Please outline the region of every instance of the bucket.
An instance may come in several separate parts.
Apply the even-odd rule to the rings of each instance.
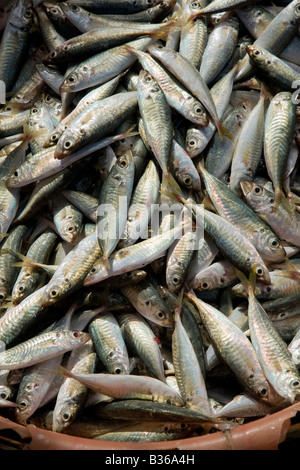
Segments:
[[[24,450],[77,450],[138,451],[177,451],[220,450],[278,450],[278,446],[286,440],[287,434],[292,428],[291,420],[295,417],[300,410],[300,401],[282,410],[226,431],[220,431],[202,436],[169,441],[140,443],[101,441],[71,436],[42,429],[33,425],[23,426],[13,422],[6,418],[0,416],[0,438],[4,430],[11,430],[19,436],[19,449]]]

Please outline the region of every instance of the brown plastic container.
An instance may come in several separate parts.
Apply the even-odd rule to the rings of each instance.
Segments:
[[[100,441],[70,436],[38,428],[32,425],[25,427],[15,423],[5,418],[0,417],[0,436],[2,430],[10,429],[16,432],[20,437],[20,441],[23,441],[22,450],[117,450],[121,451],[126,450],[156,450],[154,451],[173,450],[193,451],[200,450],[277,450],[279,444],[285,441],[287,433],[291,425],[291,420],[300,410],[300,402],[299,402],[283,410],[224,432],[219,431],[215,433],[199,437],[189,438],[178,440],[160,442],[138,443],[128,443],[104,441]]]

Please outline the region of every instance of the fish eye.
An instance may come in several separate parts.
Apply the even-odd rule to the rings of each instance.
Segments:
[[[184,176],[183,183],[186,185],[190,185],[192,181],[191,177],[190,176],[186,176],[185,178]]]
[[[263,272],[262,268],[257,268],[256,271],[257,276],[258,275],[262,275],[263,273]]]
[[[18,177],[19,176],[19,172],[17,171],[15,171],[14,174],[15,177]]]
[[[30,9],[29,9],[25,11],[24,16],[29,19],[30,18],[32,17],[32,13]]]
[[[68,227],[68,231],[71,232],[75,231],[74,230],[74,228],[75,227],[72,226]]]
[[[27,406],[27,402],[24,400],[22,401],[18,404],[19,406],[19,407],[23,408]]]
[[[163,318],[164,317],[164,313],[162,312],[158,312],[157,315],[159,318]]]
[[[278,247],[279,246],[279,242],[275,239],[272,239],[270,243],[273,247]]]
[[[120,368],[116,368],[115,371],[116,374],[121,374],[121,369]]]
[[[90,272],[93,273],[97,272],[96,271],[96,268],[94,267],[93,267]]]
[[[119,158],[118,165],[122,168],[126,168],[128,166],[128,162],[126,158],[121,158],[120,160]]]
[[[179,283],[179,278],[176,276],[174,276],[172,280],[175,285]]]
[[[71,76],[67,79],[69,81],[67,82],[73,83],[77,80],[75,78],[73,75]]]
[[[195,108],[195,112],[198,114],[202,114],[202,110],[199,106]]]
[[[195,147],[196,143],[194,140],[190,140],[189,142],[189,146],[193,147],[194,145]]]
[[[267,389],[265,387],[261,387],[258,389],[258,393],[262,396],[266,396],[267,394]]]
[[[58,140],[58,135],[56,134],[54,134],[50,137],[50,141],[55,142]]]
[[[55,14],[59,12],[58,11],[56,8],[51,8],[50,12],[51,10],[51,13]]]
[[[62,418],[65,420],[63,421],[68,421],[70,418],[70,414],[66,412],[64,414],[63,412]]]
[[[206,290],[209,289],[209,283],[206,281],[205,281],[201,283],[200,286],[202,290]]]
[[[199,3],[197,2],[193,2],[191,5],[192,8],[196,8],[199,7]]]
[[[71,10],[75,12],[78,11],[79,11],[79,7],[75,5],[72,5],[71,8]]]
[[[50,293],[50,297],[53,298],[55,298],[58,294],[59,292],[53,289]]]
[[[33,113],[31,114],[35,114],[38,113],[38,109],[37,108],[33,108],[31,112]]]
[[[300,383],[298,380],[294,380],[291,382],[291,386],[295,388],[299,387]]]
[[[77,338],[80,336],[79,332],[78,331],[74,331],[73,334],[74,337]]]
[[[51,58],[55,58],[57,54],[56,53],[54,50],[53,52],[51,52],[49,57]]]
[[[258,50],[256,50],[252,53],[255,53],[253,54],[257,56],[260,55],[260,51]]]
[[[255,186],[254,190],[255,194],[261,194],[262,193],[262,189],[258,186]]]
[[[64,143],[64,148],[69,149],[71,146],[72,148],[72,142],[68,140]]]
[[[8,398],[8,394],[5,392],[1,392],[0,397],[1,399],[6,400]]]

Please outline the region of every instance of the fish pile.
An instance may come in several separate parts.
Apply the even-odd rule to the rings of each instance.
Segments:
[[[237,0],[68,0],[64,2],[29,0],[0,1],[0,239],[0,414],[25,426],[29,423],[60,433],[107,441],[165,441],[230,429],[287,407],[300,399],[300,187],[299,158],[300,130],[300,0],[268,2]]]

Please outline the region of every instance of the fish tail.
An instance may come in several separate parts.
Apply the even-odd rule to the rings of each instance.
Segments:
[[[285,196],[283,191],[282,188],[276,188],[275,191],[275,199],[273,207],[272,212],[277,212],[278,208],[279,208],[280,204],[282,204],[285,199]]]
[[[169,34],[174,32],[179,31],[182,29],[182,18],[177,16],[178,15],[174,15],[171,19],[162,24],[160,28],[150,33],[152,38],[157,39],[166,39]]]
[[[236,273],[240,280],[249,298],[249,296],[255,297],[256,278],[256,274],[252,272],[250,274],[248,279],[245,274],[235,267],[235,269]]]
[[[132,55],[138,55],[139,51],[133,47],[127,44],[124,44],[120,47],[130,53]]]
[[[270,100],[274,97],[268,89],[266,85],[262,82],[261,81],[260,96],[260,97],[266,101],[266,100]]]
[[[161,194],[166,197],[170,199],[174,199],[184,204],[188,201],[183,197],[181,189],[172,174],[167,171],[163,172],[161,187]]]
[[[60,364],[56,366],[52,369],[47,371],[50,373],[54,375],[56,375],[67,378],[73,378],[73,376],[72,372],[71,372],[61,365]]]
[[[175,323],[179,318],[180,318],[181,314],[183,298],[184,293],[184,289],[181,289],[179,293],[177,298],[175,307],[174,312]]]
[[[109,258],[107,257],[109,256],[102,256],[101,260],[107,271],[110,271],[111,267]]]
[[[19,258],[22,260],[13,264],[14,267],[29,267],[35,269],[43,269],[48,272],[50,272],[52,275],[55,268],[54,266],[50,266],[36,262],[28,257],[18,252],[12,251],[14,250],[9,250]]]

